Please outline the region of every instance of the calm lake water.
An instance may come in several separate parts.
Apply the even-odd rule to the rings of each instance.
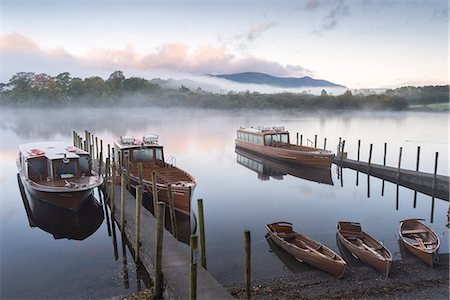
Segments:
[[[400,186],[397,204],[396,185],[386,182],[383,197],[381,180],[360,173],[357,186],[355,170],[343,169],[342,182],[334,165],[330,173],[318,174],[258,160],[243,153],[236,153],[233,143],[238,126],[283,125],[291,132],[291,141],[295,142],[295,132],[302,134],[304,143],[318,135],[318,147],[327,137],[327,148],[335,151],[339,136],[346,140],[345,148],[350,158],[356,158],[357,140],[361,139],[361,160],[368,160],[369,144],[374,144],[372,163],[382,163],[384,142],[388,143],[387,165],[397,166],[399,147],[403,147],[402,168],[415,169],[417,146],[421,146],[420,170],[433,173],[435,152],[439,152],[438,174],[449,175],[448,125],[449,118],[447,113],[376,113],[362,112],[330,113],[263,111],[227,111],[147,108],[143,109],[96,109],[86,110],[52,109],[45,110],[3,109],[0,122],[1,138],[1,298],[104,298],[131,293],[146,287],[148,281],[137,269],[128,250],[123,251],[117,228],[118,252],[115,256],[111,234],[101,205],[95,205],[78,221],[88,225],[81,236],[69,238],[70,228],[60,232],[62,226],[69,226],[57,212],[43,218],[48,227],[31,227],[17,181],[15,161],[19,144],[37,141],[64,141],[72,144],[72,130],[82,133],[87,129],[103,140],[105,146],[119,135],[134,135],[138,137],[148,133],[158,133],[167,157],[175,155],[177,166],[191,173],[198,182],[192,202],[193,212],[197,214],[197,198],[204,198],[208,270],[221,282],[225,284],[243,279],[244,248],[243,233],[247,228],[252,232],[253,278],[270,278],[302,271],[305,267],[272,248],[265,238],[265,224],[282,220],[292,222],[295,228],[337,251],[336,238],[336,222],[342,220],[361,222],[365,230],[384,243],[392,252],[396,260],[401,259],[398,241],[399,219],[423,217],[442,238],[440,253],[448,253],[447,213],[450,203],[439,199],[435,200],[433,212],[431,197],[419,193],[414,209],[414,191]],[[95,192],[96,200],[101,204],[99,197]]]

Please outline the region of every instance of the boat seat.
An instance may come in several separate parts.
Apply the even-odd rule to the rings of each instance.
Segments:
[[[427,233],[427,230],[421,229],[413,229],[411,230],[402,230],[402,234],[406,235],[410,234],[414,234]]]

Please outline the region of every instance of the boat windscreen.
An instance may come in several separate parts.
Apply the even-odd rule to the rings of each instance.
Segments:
[[[80,155],[79,160],[80,172],[86,175],[89,175],[90,173],[90,157],[87,155]]]
[[[145,149],[141,149],[133,150],[133,160],[136,161],[149,161],[153,160],[153,148],[143,148]]]
[[[66,179],[70,178],[75,177],[78,175],[77,168],[77,160],[73,159],[65,163],[61,160],[57,160],[53,161],[54,171],[54,178],[57,179]]]

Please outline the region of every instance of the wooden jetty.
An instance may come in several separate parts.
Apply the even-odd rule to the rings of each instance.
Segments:
[[[346,158],[341,158],[339,154],[334,158],[333,162],[337,165],[344,168],[350,168],[362,173],[363,173],[403,186],[434,197],[449,201],[449,176],[436,175],[429,173],[403,169],[376,164],[354,160]],[[433,185],[434,187],[434,193],[433,190]]]

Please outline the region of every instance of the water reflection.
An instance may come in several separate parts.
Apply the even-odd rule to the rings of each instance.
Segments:
[[[18,183],[30,227],[37,227],[53,235],[54,239],[64,239],[83,240],[92,235],[99,228],[103,221],[103,211],[101,206],[92,195],[86,199],[82,208],[76,212],[71,210],[55,206],[37,198],[28,193],[24,188],[18,176]]]
[[[288,174],[295,177],[306,180],[326,184],[333,185],[331,174],[331,169],[314,168],[286,163],[279,161],[270,159],[261,155],[251,152],[245,150],[237,147],[235,151],[237,155],[237,163],[257,173],[260,180],[269,180],[271,178],[279,180],[283,180],[283,177]]]

